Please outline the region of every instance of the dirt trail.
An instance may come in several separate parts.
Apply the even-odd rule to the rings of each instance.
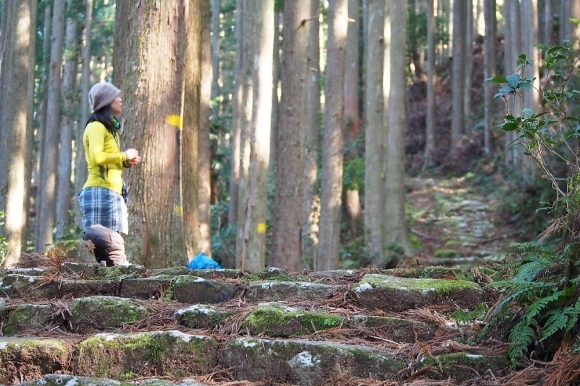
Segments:
[[[501,218],[499,197],[495,195],[486,195],[474,187],[474,183],[463,178],[409,178],[407,182],[408,188],[408,203],[407,212],[411,219],[411,236],[421,243],[420,251],[416,257],[419,262],[427,264],[473,266],[483,263],[487,259],[501,257],[510,242],[517,240],[518,233],[516,229]]]

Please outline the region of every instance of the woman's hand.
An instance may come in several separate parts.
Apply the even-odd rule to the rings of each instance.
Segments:
[[[130,166],[135,166],[139,164],[140,162],[140,158],[137,150],[132,148],[130,149],[125,150],[126,160]]]

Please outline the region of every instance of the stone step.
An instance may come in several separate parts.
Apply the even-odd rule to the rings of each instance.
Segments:
[[[476,274],[469,271],[440,267],[418,267],[406,269],[290,273],[274,268],[259,272],[244,272],[237,270],[191,270],[181,267],[149,271],[139,266],[107,267],[81,262],[66,262],[57,270],[52,267],[21,268],[2,272],[0,278],[0,384],[119,384],[123,383],[159,385],[219,383],[213,377],[223,373],[222,382],[264,382],[272,384],[319,385],[334,377],[399,381],[419,371],[430,379],[452,378],[460,383],[472,376],[465,368],[471,368],[480,374],[490,371],[498,375],[510,368],[504,356],[491,355],[492,351],[453,343],[455,337],[463,342],[476,328],[454,322],[451,312],[469,312],[487,301],[494,291],[475,281]],[[438,341],[445,336],[451,343],[439,350],[427,349],[433,341]]]

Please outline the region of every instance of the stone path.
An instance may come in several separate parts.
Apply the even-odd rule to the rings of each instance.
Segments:
[[[35,385],[109,385],[122,383],[172,385],[248,385],[252,384],[317,385],[395,385],[431,384],[452,385],[477,379],[498,378],[510,371],[501,342],[478,342],[475,337],[481,322],[476,310],[493,302],[495,294],[480,281],[480,272],[439,267],[404,269],[290,273],[274,268],[261,272],[243,272],[236,270],[191,270],[180,268],[148,271],[138,266],[108,268],[89,263],[65,261],[57,274],[54,266],[16,269],[2,273],[0,284],[0,383]]]

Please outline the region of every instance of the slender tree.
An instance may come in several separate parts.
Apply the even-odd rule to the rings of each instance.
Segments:
[[[250,183],[249,176],[250,171],[251,133],[251,129],[253,102],[254,93],[253,88],[254,59],[252,54],[254,51],[255,42],[259,39],[254,33],[255,24],[253,14],[253,9],[254,3],[251,1],[245,1],[243,5],[242,19],[243,29],[243,50],[245,54],[241,66],[242,78],[242,98],[240,122],[240,151],[237,208],[237,216],[236,263],[236,267],[243,268],[246,258],[250,227],[248,223],[250,220],[248,209],[245,204],[248,200]]]
[[[26,0],[24,1],[10,1],[3,9],[6,19],[1,38],[3,50],[1,56],[0,69],[0,133],[5,145],[0,157],[0,211],[5,211],[6,217],[3,231],[8,245],[7,252],[2,263],[4,267],[13,267],[18,263],[26,236],[27,218],[30,181],[32,163],[33,113],[33,105],[36,23],[36,1]]]
[[[382,264],[391,265],[396,262],[394,258],[402,253],[406,256],[411,255],[412,251],[407,234],[405,207],[405,161],[406,107],[407,89],[405,73],[406,61],[405,56],[399,54],[406,51],[406,0],[398,0],[390,4],[391,33],[390,62],[390,82],[388,112],[389,116],[386,142],[387,146],[386,153],[385,206],[384,217],[385,235],[383,241],[383,247],[387,252],[383,258]]]
[[[219,0],[214,0],[214,4],[218,3],[218,6],[211,7],[208,1],[201,1],[202,11],[202,49],[200,103],[199,144],[199,197],[200,251],[205,253],[211,255],[210,211],[211,207],[211,174],[210,127],[210,103],[212,95],[212,88],[214,84],[214,75],[213,71],[217,67],[212,65],[213,57],[210,41],[217,45],[217,39],[210,38],[210,27],[209,19],[214,24],[214,15],[210,15],[212,11],[219,13]]]
[[[306,110],[305,103],[307,92],[307,79],[309,71],[308,45],[312,23],[310,0],[298,0],[284,2],[284,20],[281,83],[282,93],[279,114],[278,145],[276,164],[276,190],[274,202],[271,266],[282,268],[292,271],[302,270],[301,253],[302,201],[304,197],[304,180],[303,175],[305,168],[304,150],[306,130]]]
[[[249,181],[247,201],[239,204],[244,205],[247,218],[244,222],[244,226],[250,228],[244,231],[244,235],[249,235],[246,241],[247,247],[247,258],[241,265],[243,269],[258,270],[265,268],[266,227],[267,209],[268,177],[270,144],[270,132],[272,105],[273,45],[274,11],[274,3],[260,0],[253,0],[254,35],[263,37],[255,42],[253,60],[254,58],[253,93],[253,104],[252,119],[250,129],[250,160]]]
[[[47,245],[53,243],[52,228],[55,222],[56,204],[56,190],[57,156],[60,133],[61,71],[63,55],[65,20],[65,0],[54,2],[52,22],[52,29],[50,62],[48,82],[47,114],[45,131],[42,136],[43,144],[41,150],[41,173],[40,177],[37,203],[36,232],[35,248],[36,252],[44,252]]]
[[[436,84],[435,51],[435,19],[434,0],[427,0],[427,39],[428,43],[427,64],[427,101],[426,124],[426,140],[424,156],[424,166],[429,167],[433,165],[433,160],[435,148],[436,122],[436,101],[435,88]]]
[[[319,151],[319,130],[320,96],[320,45],[319,41],[320,17],[320,0],[310,0],[311,12],[308,48],[309,63],[306,81],[306,111],[305,136],[304,191],[303,207],[302,211],[301,254],[311,267],[310,263],[314,260],[318,238],[318,198],[316,186],[318,179],[318,168],[317,155]]]
[[[453,6],[453,55],[452,88],[453,92],[452,101],[451,140],[451,149],[452,153],[456,152],[460,144],[460,140],[463,135],[465,128],[464,105],[465,63],[466,35],[466,25],[467,5],[465,1],[454,1]]]
[[[86,0],[86,5],[84,17],[83,39],[82,52],[82,75],[80,79],[80,96],[79,111],[80,121],[77,126],[75,141],[75,193],[78,194],[82,188],[87,178],[87,168],[83,142],[82,141],[85,125],[89,116],[88,94],[91,86],[91,30],[93,10],[93,0]]]
[[[228,211],[228,226],[231,228],[237,225],[238,200],[240,177],[241,135],[242,126],[243,104],[243,80],[242,65],[244,57],[244,35],[243,30],[244,28],[242,16],[244,12],[243,6],[244,2],[241,0],[237,0],[236,5],[235,34],[236,44],[235,63],[234,74],[235,78],[234,87],[232,123],[231,148],[231,170],[229,190],[229,195],[230,199]]]
[[[67,11],[64,67],[62,89],[62,95],[63,107],[61,121],[60,141],[58,155],[57,182],[56,207],[56,237],[59,238],[63,236],[71,221],[70,213],[71,209],[72,185],[71,181],[72,171],[72,142],[75,129],[75,123],[77,115],[76,96],[78,92],[76,85],[76,80],[79,57],[78,53],[77,18],[78,10],[76,9],[77,2],[74,0],[67,0]]]
[[[359,108],[359,74],[360,16],[360,0],[348,0],[348,23],[346,49],[345,84],[344,88],[345,102],[345,118],[348,123],[345,138],[345,144],[347,160],[358,158],[357,138],[361,130],[361,124]],[[348,214],[350,221],[350,226],[353,237],[359,233],[360,223],[362,219],[362,211],[358,186],[349,183],[345,192],[345,208]]]
[[[494,77],[496,74],[496,46],[497,40],[496,31],[497,27],[496,16],[496,0],[484,0],[485,27],[484,50],[484,78],[487,79]],[[492,83],[486,82],[484,85],[484,115],[485,119],[484,138],[484,154],[489,158],[492,154],[492,143],[493,115],[494,111],[493,106],[493,94],[494,88]]]
[[[320,240],[315,267],[318,270],[338,269],[339,265],[340,227],[342,198],[343,158],[344,102],[345,53],[348,19],[348,0],[330,0],[328,12],[328,39],[327,43],[328,61],[326,72],[325,94],[324,125],[322,145],[322,171],[321,194]]]
[[[382,252],[382,216],[384,201],[383,189],[384,183],[384,134],[385,125],[383,119],[384,100],[383,93],[383,69],[385,44],[388,44],[390,35],[384,35],[385,13],[385,0],[368,0],[368,24],[365,36],[366,55],[365,60],[365,105],[366,119],[365,142],[365,199],[364,203],[365,209],[364,219],[365,227],[365,243],[375,262],[379,262]]]
[[[211,99],[215,98],[218,94],[219,90],[219,44],[220,24],[221,2],[220,0],[211,0],[211,6],[210,11],[211,17],[209,14],[205,16],[203,20],[204,24],[204,28],[208,21],[205,17],[210,17],[211,22],[209,28],[211,32],[210,36],[207,36],[209,39],[207,43],[210,44],[211,54],[211,64],[213,76],[211,78]],[[210,7],[210,4],[205,4],[207,0],[203,5],[206,15],[207,13],[206,8]],[[205,32],[204,36],[208,34]]]

